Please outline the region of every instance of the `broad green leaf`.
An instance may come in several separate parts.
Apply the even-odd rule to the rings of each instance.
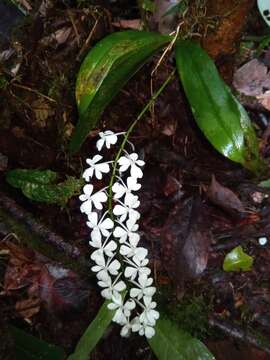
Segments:
[[[177,68],[186,94],[190,104],[195,119],[199,127],[209,141],[221,154],[255,172],[260,171],[263,165],[259,157],[258,145],[256,135],[248,115],[244,108],[232,94],[230,90],[221,78],[212,60],[208,55],[196,42],[189,40],[178,41],[176,45],[176,58]]]
[[[33,336],[29,334],[24,331],[12,326],[10,329],[11,335],[13,336],[15,348],[15,353],[16,359],[21,360],[63,360],[67,357],[63,349],[54,345],[48,343]]]
[[[238,271],[242,270],[243,271],[247,271],[251,270],[253,263],[254,258],[246,254],[243,250],[241,246],[238,246],[235,248],[227,254],[224,260],[223,265],[223,270],[227,272]]]
[[[50,184],[54,182],[57,178],[58,176],[56,172],[49,170],[37,170],[19,169],[15,169],[7,172],[6,177],[7,182],[14,187],[19,188],[21,188],[24,183],[27,182],[41,184]]]
[[[47,203],[52,204],[64,205],[72,196],[79,194],[82,187],[84,183],[82,179],[78,179],[73,177],[69,177],[64,181],[60,183],[56,184],[54,183],[59,175],[53,171],[47,170],[35,170],[17,169],[7,172],[6,177],[7,182],[14,187],[20,188],[24,195],[30,199],[35,201]]]
[[[77,344],[75,350],[73,354],[69,356],[67,360],[89,360],[89,356],[91,352],[95,347],[104,334],[111,322],[115,312],[108,309],[107,306],[109,304],[109,300],[104,302],[95,318],[90,324]]]
[[[270,179],[262,181],[258,184],[258,186],[266,188],[270,188]]]
[[[156,333],[154,337],[148,340],[151,348],[155,354],[158,360],[214,360],[214,357],[209,351],[204,344],[197,339],[193,337],[189,334],[180,329],[175,323],[163,316],[157,321],[155,328]]]
[[[69,149],[71,153],[75,153],[81,146],[90,131],[96,124],[106,107],[115,96],[127,82],[154,53],[170,41],[171,37],[161,35],[157,33],[138,31],[125,31],[111,34],[100,41],[87,55],[82,64],[77,78],[76,89],[76,97],[79,114],[79,121],[76,127],[70,143]]]

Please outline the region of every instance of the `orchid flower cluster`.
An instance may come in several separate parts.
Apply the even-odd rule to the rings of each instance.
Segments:
[[[134,147],[131,143],[133,153],[129,153],[123,149],[124,155],[118,157],[118,161],[103,161],[103,157],[98,154],[91,159],[85,160],[89,167],[83,172],[83,177],[87,183],[83,189],[83,194],[79,197],[82,202],[80,210],[88,216],[87,224],[91,231],[91,239],[89,243],[94,249],[91,258],[95,264],[91,270],[96,273],[98,284],[102,288],[101,295],[111,301],[107,307],[116,312],[112,320],[122,326],[121,335],[127,337],[133,331],[150,338],[155,334],[154,326],[160,314],[155,309],[157,304],[151,299],[157,290],[153,285],[153,280],[150,276],[152,270],[147,266],[149,262],[147,258],[148,250],[139,245],[140,236],[138,232],[139,227],[138,222],[140,215],[138,209],[140,202],[136,193],[141,187],[137,180],[143,177],[142,168],[145,164],[134,151]],[[104,174],[109,174],[115,165],[115,181],[111,186],[111,192],[113,196],[113,202],[112,213],[103,210],[105,203],[109,201],[109,186],[94,192],[94,186],[90,183],[93,178],[101,180]],[[104,147],[109,149],[118,142],[118,136],[125,133],[115,133],[108,130],[100,133],[96,146],[99,153]]]

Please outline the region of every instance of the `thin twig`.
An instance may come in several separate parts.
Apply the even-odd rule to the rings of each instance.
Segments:
[[[23,89],[36,94],[46,99],[51,102],[57,103],[57,101],[41,93],[37,90],[30,88],[30,87],[15,83],[12,83],[13,86],[19,88]]]
[[[128,140],[130,134],[136,125],[139,120],[141,119],[165,88],[172,79],[175,73],[174,69],[169,76],[158,90],[151,98],[143,109],[138,116],[134,121],[129,128],[126,133],[123,141],[116,156],[114,161],[112,175],[110,180],[109,187],[108,206],[110,215],[113,217],[112,210],[112,202],[113,198],[112,191],[112,187],[115,180],[117,168],[117,164],[120,157]]]

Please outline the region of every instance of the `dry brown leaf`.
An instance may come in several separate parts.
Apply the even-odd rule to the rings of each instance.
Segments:
[[[234,77],[233,84],[236,89],[241,93],[248,96],[262,96],[266,89],[270,89],[270,77],[267,66],[266,66],[255,58],[244,65],[235,72]]]
[[[267,91],[263,94],[256,97],[259,101],[260,104],[264,106],[265,109],[270,110],[270,90]]]
[[[16,302],[15,308],[19,315],[25,319],[30,319],[40,311],[40,299],[36,298],[27,298],[29,299],[24,299]]]
[[[112,25],[116,27],[119,27],[124,29],[129,28],[127,29],[141,30],[142,26],[142,23],[140,19],[134,19],[130,20],[120,20],[116,22],[113,22]]]
[[[224,210],[229,213],[233,215],[237,214],[244,213],[245,210],[243,205],[239,198],[238,198],[236,194],[229,189],[221,185],[216,179],[214,175],[213,174],[211,184],[208,188],[207,193],[207,195],[210,201]]]

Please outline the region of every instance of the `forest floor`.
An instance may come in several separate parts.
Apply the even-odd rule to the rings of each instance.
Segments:
[[[0,93],[0,249],[1,307],[0,335],[7,329],[7,323],[12,324],[71,352],[89,323],[95,316],[102,301],[90,271],[88,242],[89,232],[77,197],[73,197],[63,209],[56,205],[48,205],[29,200],[18,190],[7,184],[5,177],[7,171],[15,168],[34,169],[51,169],[61,174],[62,180],[67,176],[80,177],[86,159],[94,154],[96,137],[100,129],[110,129],[116,132],[126,130],[151,97],[151,72],[159,60],[160,54],[142,68],[116,97],[104,113],[97,129],[91,132],[78,154],[69,159],[66,151],[67,145],[78,118],[74,93],[76,77],[82,60],[90,47],[108,34],[136,22],[140,15],[135,1],[121,1],[112,2],[96,1],[96,5],[89,6],[87,2],[55,1],[47,8],[32,4],[31,17],[21,18],[15,28],[0,41]],[[153,110],[141,120],[130,137],[146,163],[141,195],[141,219],[140,226],[143,244],[149,251],[160,303],[181,327],[203,341],[215,355],[217,360],[236,359],[270,359],[270,261],[270,241],[262,246],[257,239],[263,237],[270,238],[270,189],[258,187],[259,180],[240,166],[220,156],[207,141],[197,127],[177,75],[154,104]],[[245,61],[235,49],[239,36],[262,36],[263,23],[254,7],[246,24],[240,23],[244,11],[242,7],[228,25],[219,23],[220,35],[223,41],[221,54],[219,43],[212,33],[202,41],[215,60],[222,75],[231,88],[234,71]],[[120,338],[118,326],[113,326],[93,352],[91,358],[96,360],[143,359],[155,359],[147,343],[142,337]],[[269,160],[269,111],[257,104],[245,102],[260,141],[260,150],[263,157]],[[252,270],[244,272],[225,272],[222,265],[226,254],[239,244],[254,260]],[[153,78],[153,86],[156,90],[170,74],[175,64],[169,55],[160,65]],[[12,341],[1,344],[3,359],[12,359]],[[226,44],[226,26],[232,26],[231,41]],[[259,58],[269,66],[269,52],[264,51]],[[58,275],[65,271],[65,276]]]

